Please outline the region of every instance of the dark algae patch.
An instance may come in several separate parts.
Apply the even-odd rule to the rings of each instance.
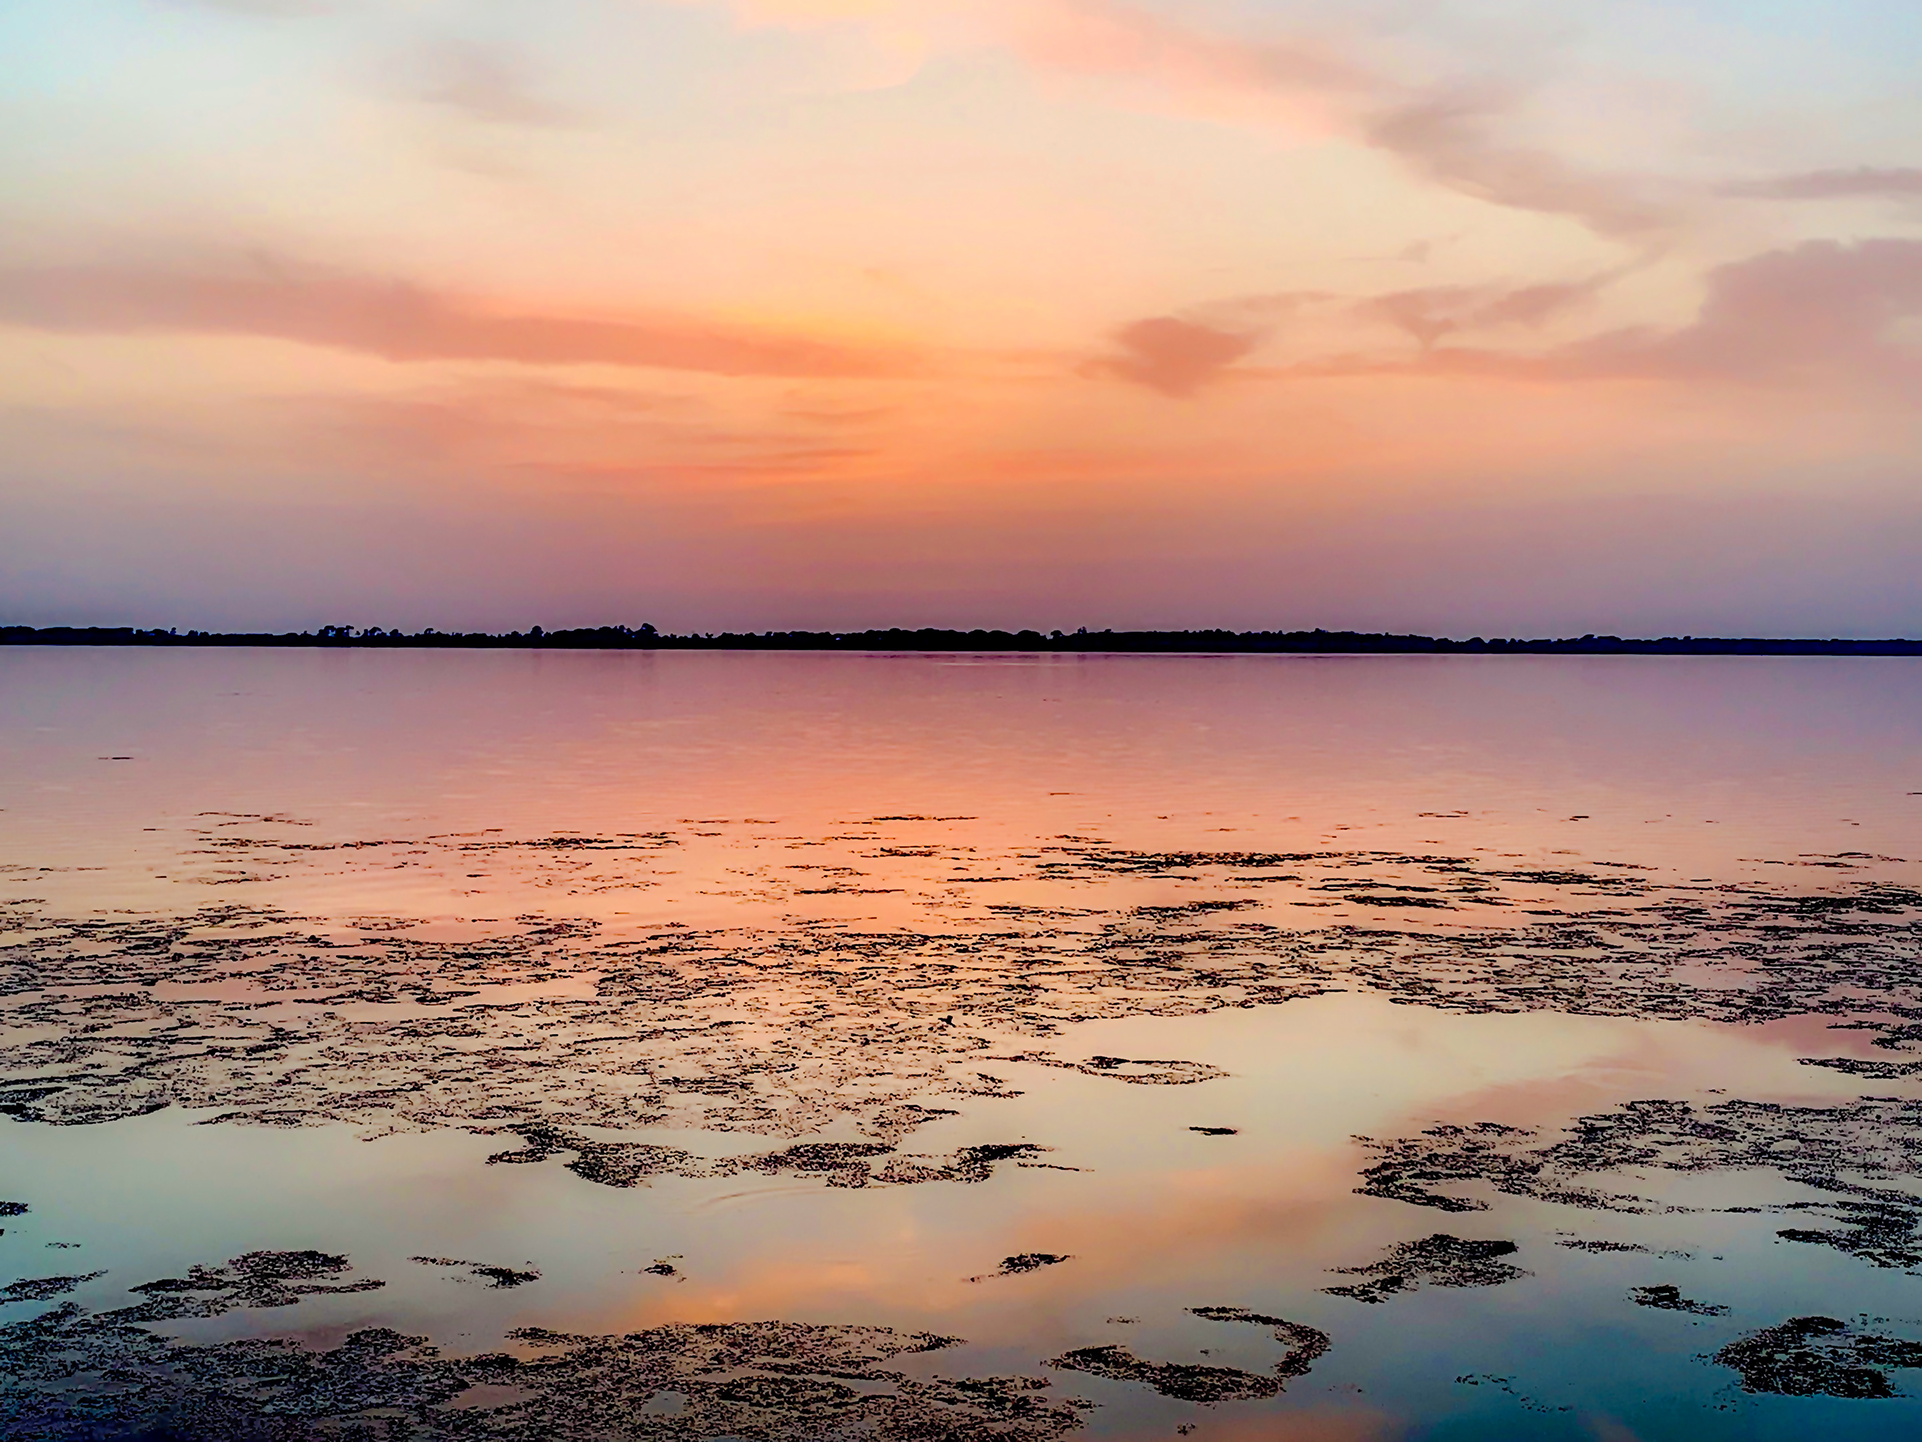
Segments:
[[[146,1321],[215,1317],[239,1308],[270,1308],[295,1305],[305,1296],[357,1293],[379,1290],[386,1284],[378,1279],[339,1280],[352,1266],[346,1257],[312,1250],[248,1252],[217,1268],[195,1265],[183,1278],[165,1278],[137,1285],[128,1290],[147,1295],[147,1302],[114,1315]]]
[[[1827,1195],[1824,1199],[1773,1202],[1772,1211],[1803,1213],[1833,1223],[1826,1227],[1796,1226],[1777,1231],[1782,1240],[1826,1246],[1882,1269],[1922,1268],[1922,1196],[1886,1183],[1922,1178],[1922,1099],[1868,1098],[1829,1107],[1734,1100],[1702,1106],[1671,1100],[1634,1101],[1609,1112],[1575,1118],[1561,1139],[1544,1144],[1534,1131],[1490,1123],[1439,1126],[1410,1139],[1363,1142],[1380,1159],[1364,1170],[1360,1193],[1450,1212],[1485,1210],[1488,1201],[1463,1191],[1479,1189],[1600,1211],[1644,1213],[1665,1210],[1658,1202],[1624,1188],[1639,1174],[1748,1170],[1774,1173],[1787,1181]]]
[[[490,1155],[489,1164],[536,1163],[571,1153],[566,1168],[587,1180],[606,1186],[625,1188],[645,1186],[652,1177],[673,1176],[695,1179],[728,1178],[747,1174],[814,1177],[831,1187],[854,1188],[942,1181],[974,1184],[989,1179],[998,1163],[1029,1164],[1051,1149],[1032,1143],[978,1144],[937,1156],[898,1153],[894,1147],[878,1143],[808,1142],[770,1152],[708,1160],[681,1149],[642,1143],[601,1141],[543,1125],[511,1128],[526,1145]]]
[[[81,1285],[105,1275],[102,1270],[86,1274],[58,1276],[19,1280],[0,1288],[0,1307],[12,1302],[46,1300],[71,1293]]]
[[[1893,1080],[1911,1078],[1922,1074],[1922,1061],[1899,1062],[1874,1059],[1843,1057],[1839,1058],[1800,1058],[1801,1064],[1829,1069],[1872,1080]]]
[[[969,1282],[978,1283],[997,1277],[1021,1275],[1063,1263],[1073,1259],[1069,1255],[1043,1252],[1032,1252],[1008,1256],[994,1272],[968,1278]]]
[[[1285,1380],[1229,1367],[1187,1363],[1156,1363],[1136,1357],[1126,1346],[1111,1344],[1074,1349],[1051,1360],[1048,1366],[1082,1372],[1112,1380],[1143,1383],[1159,1394],[1183,1401],[1211,1404],[1226,1400],[1250,1400],[1270,1398],[1282,1393]]]
[[[1439,1185],[1475,1181],[1511,1195],[1539,1195],[1544,1165],[1516,1144],[1535,1135],[1527,1130],[1487,1122],[1468,1125],[1441,1125],[1423,1132],[1419,1137],[1391,1141],[1357,1138],[1380,1158],[1364,1170],[1358,1194],[1390,1199],[1447,1212],[1487,1210],[1487,1201],[1436,1190]]]
[[[1517,1254],[1517,1244],[1504,1240],[1469,1240],[1439,1233],[1420,1240],[1393,1245],[1382,1260],[1366,1265],[1334,1269],[1340,1274],[1367,1277],[1368,1281],[1325,1288],[1326,1293],[1376,1305],[1423,1287],[1468,1288],[1498,1285],[1530,1275],[1526,1270],[1499,1259]]]
[[[517,1131],[530,1141],[519,1161],[565,1151],[576,1174],[619,1187],[723,1165],[618,1135],[654,1127],[756,1134],[799,1144],[838,1124],[860,1137],[832,1154],[769,1150],[759,1165],[840,1182],[969,1180],[979,1159],[853,1153],[848,1147],[892,1147],[958,1100],[1015,1094],[989,1060],[1064,1069],[1132,1085],[1195,1085],[1224,1073],[1196,1059],[1060,1058],[1044,1044],[1074,1022],[1264,1006],[1341,991],[1372,991],[1406,1004],[1473,1013],[1536,1011],[1746,1023],[1818,1014],[1877,1030],[1876,1044],[1896,1050],[1922,1037],[1922,892],[1840,877],[1830,893],[1659,881],[1629,868],[1513,869],[1463,856],[1366,851],[1132,851],[1082,836],[996,853],[924,844],[926,928],[800,917],[762,927],[662,926],[613,939],[594,921],[544,913],[473,926],[465,940],[433,939],[413,923],[375,917],[319,919],[237,901],[178,914],[59,916],[28,900],[0,905],[0,1115],[52,1125],[90,1125],[178,1106],[199,1110],[208,1124]],[[500,866],[555,896],[650,885],[688,838],[669,833],[277,840],[267,817],[209,820],[187,859],[242,896],[246,878],[313,867]],[[1154,905],[1098,905],[1102,888],[1143,879],[1239,888],[1259,877],[1263,894]],[[943,878],[949,863],[1054,889],[1056,904],[1003,905]],[[804,890],[784,863],[743,868],[744,885],[785,906]],[[1387,897],[1444,902],[1455,910],[1431,923],[1370,912]],[[1312,927],[1282,900],[1287,885],[1331,899]],[[819,868],[854,886],[858,867]]]
[[[1677,1286],[1670,1284],[1658,1284],[1632,1288],[1629,1295],[1636,1305],[1648,1308],[1680,1312],[1701,1316],[1726,1316],[1730,1309],[1726,1306],[1701,1302],[1684,1297]]]
[[[1899,1395],[1887,1371],[1922,1367],[1922,1343],[1875,1334],[1826,1316],[1804,1316],[1761,1330],[1719,1349],[1712,1360],[1737,1372],[1744,1392],[1798,1397],[1821,1396],[1861,1399],[1884,1399]]]
[[[487,1281],[491,1287],[499,1289],[517,1287],[540,1279],[540,1272],[533,1270],[518,1270],[513,1268],[483,1265],[471,1268],[473,1275]]]
[[[1137,1085],[1189,1085],[1227,1075],[1226,1071],[1206,1063],[1186,1060],[1134,1060],[1113,1056],[1097,1055],[1083,1062],[1074,1062],[1058,1059],[1045,1052],[1029,1052],[986,1058],[993,1061],[1020,1062],[1073,1070],[1092,1076],[1105,1077]]]
[[[1825,1216],[1839,1225],[1826,1228],[1791,1227],[1777,1230],[1782,1240],[1828,1246],[1877,1267],[1910,1270],[1922,1266],[1922,1199],[1901,1191],[1860,1188],[1869,1200],[1846,1199],[1829,1202],[1781,1204],[1779,1210],[1810,1212]]]
[[[1047,1377],[911,1377],[890,1363],[957,1345],[955,1338],[874,1327],[765,1322],[673,1324],[611,1337],[522,1328],[510,1334],[511,1351],[451,1356],[422,1338],[383,1328],[359,1329],[330,1347],[262,1335],[205,1345],[162,1334],[149,1324],[298,1301],[301,1295],[380,1285],[376,1283],[317,1284],[347,1271],[346,1260],[317,1253],[253,1253],[228,1264],[133,1288],[146,1302],[98,1313],[65,1302],[34,1318],[0,1326],[0,1435],[44,1442],[117,1442],[161,1438],[211,1442],[464,1442],[597,1442],[614,1436],[652,1442],[700,1442],[721,1437],[797,1442],[815,1439],[899,1438],[933,1442],[1047,1442],[1077,1428],[1084,1403],[1053,1398]]]
[[[541,1273],[534,1269],[515,1269],[510,1267],[477,1263],[460,1259],[441,1257],[416,1256],[409,1259],[420,1264],[443,1268],[465,1270],[471,1277],[484,1281],[493,1289],[512,1289],[541,1279]]]
[[[1476,1388],[1487,1388],[1501,1393],[1510,1398],[1526,1411],[1543,1414],[1566,1413],[1573,1409],[1565,1405],[1554,1405],[1519,1390],[1514,1376],[1491,1373],[1462,1374],[1454,1379],[1455,1385]]]
[[[1277,1341],[1287,1349],[1284,1355],[1273,1367],[1275,1375],[1287,1379],[1305,1376],[1314,1362],[1329,1350],[1331,1341],[1327,1334],[1307,1325],[1233,1306],[1212,1305],[1188,1309],[1191,1314],[1208,1320],[1245,1323],[1269,1329]]]
[[[1268,1328],[1286,1350],[1268,1374],[1228,1367],[1189,1363],[1157,1363],[1136,1357],[1127,1347],[1115,1344],[1074,1349],[1050,1361],[1047,1365],[1115,1380],[1142,1383],[1159,1394],[1183,1401],[1206,1404],[1235,1400],[1260,1400],[1280,1395],[1289,1381],[1307,1375],[1314,1361],[1326,1353],[1331,1343],[1327,1335],[1314,1328],[1237,1307],[1214,1306],[1189,1309],[1193,1314],[1210,1320],[1250,1323]]]

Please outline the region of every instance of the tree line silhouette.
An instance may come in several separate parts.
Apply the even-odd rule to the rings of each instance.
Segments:
[[[124,627],[58,627],[0,626],[0,645],[199,647],[293,647],[357,649],[751,650],[1088,653],[1339,654],[1817,655],[1922,656],[1922,640],[1896,638],[1875,640],[1696,637],[1627,638],[1593,634],[1560,639],[1466,638],[1347,631],[1115,630],[1091,631],[907,628],[850,631],[788,631],[667,634],[648,624],[548,630],[540,626],[506,633],[418,631],[334,624],[303,632],[216,632]]]

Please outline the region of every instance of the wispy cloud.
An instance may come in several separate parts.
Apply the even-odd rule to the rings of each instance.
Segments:
[[[1385,319],[1398,320],[1403,307],[1426,320],[1400,326],[1423,343],[1419,356],[1339,355],[1304,362],[1272,375],[1450,374],[1569,381],[1629,379],[1781,385],[1818,393],[1840,384],[1867,394],[1911,391],[1922,379],[1922,351],[1896,335],[1897,325],[1922,317],[1922,240],[1883,237],[1850,244],[1820,240],[1722,265],[1708,273],[1704,301],[1693,321],[1670,330],[1646,325],[1616,329],[1532,353],[1439,343],[1452,331],[1491,323],[1508,308],[1502,299],[1471,306],[1457,327],[1419,307],[1413,298],[1434,292],[1406,292],[1359,301],[1356,312],[1386,311]],[[1509,298],[1524,312],[1561,308],[1553,286],[1512,291]]]
[[[1357,316],[1384,320],[1417,340],[1423,347],[1431,347],[1450,334],[1512,326],[1538,327],[1594,296],[1613,277],[1605,275],[1575,282],[1546,283],[1517,287],[1493,285],[1425,287],[1394,291],[1360,301],[1352,309]]]
[[[1724,187],[1721,193],[1735,197],[1792,200],[1817,200],[1863,197],[1922,199],[1922,168],[1912,167],[1882,168],[1857,167],[1815,170],[1734,183]]]
[[[1443,79],[1418,84],[1396,79],[1354,57],[1366,47],[1351,35],[1345,46],[1330,35],[1278,36],[1214,31],[1120,0],[1057,0],[1022,10],[1029,18],[1010,30],[1012,41],[1029,61],[1059,70],[1129,77],[1215,108],[1223,96],[1261,97],[1281,112],[1392,155],[1418,176],[1456,192],[1509,208],[1571,217],[1610,237],[1640,237],[1674,222],[1674,208],[1643,178],[1588,169],[1546,150],[1507,143],[1499,133],[1523,97],[1517,82]]]
[[[1180,316],[1156,317],[1133,322],[1114,333],[1112,351],[1082,365],[1082,374],[1128,381],[1177,399],[1191,397],[1231,372],[1289,319],[1303,316],[1339,326],[1385,324],[1411,337],[1428,353],[1448,336],[1513,328],[1536,329],[1588,301],[1617,277],[1611,272],[1576,281],[1522,285],[1455,285],[1405,289],[1358,297],[1307,291],[1230,298],[1194,306]],[[1393,364],[1405,369],[1408,360],[1399,357]]]
[[[293,17],[329,13],[338,7],[327,0],[168,0],[176,6],[205,8],[264,17]]]
[[[261,259],[250,269],[175,270],[109,264],[0,270],[0,322],[51,331],[113,333],[168,331],[256,335],[368,353],[396,361],[499,360],[541,365],[590,363],[730,375],[887,377],[918,371],[918,359],[901,351],[855,347],[799,335],[760,331],[684,317],[607,318],[518,311],[436,292],[405,281]]]
[[[576,112],[543,99],[534,93],[527,65],[512,53],[466,40],[443,39],[420,55],[416,98],[429,103],[444,106],[485,122],[542,127],[569,127],[581,123]]]
[[[1674,221],[1673,208],[1653,197],[1649,183],[1629,177],[1588,171],[1544,150],[1505,144],[1491,132],[1508,107],[1506,98],[1493,91],[1461,91],[1423,98],[1385,110],[1366,125],[1367,142],[1392,154],[1420,174],[1445,187],[1502,206],[1575,218],[1601,234],[1623,237],[1647,234]]]
[[[1459,58],[1450,73],[1414,80],[1390,74],[1370,59],[1371,39],[1354,24],[1297,30],[1211,27],[1176,10],[1123,0],[725,0],[738,16],[755,23],[797,26],[857,22],[891,26],[918,25],[955,43],[1000,46],[1035,67],[1056,73],[1134,82],[1197,112],[1338,135],[1389,154],[1426,181],[1498,206],[1574,218],[1607,237],[1640,237],[1675,222],[1675,206],[1643,178],[1586,168],[1544,149],[1515,145],[1501,136],[1526,94],[1512,72],[1495,75],[1476,57]]]

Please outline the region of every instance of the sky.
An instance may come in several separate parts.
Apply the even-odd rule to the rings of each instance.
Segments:
[[[652,623],[671,630],[925,626],[1359,628],[1450,634],[1922,635],[1922,9],[1909,0],[595,0],[5,0],[0,5],[0,622],[285,629],[327,624],[445,629]]]

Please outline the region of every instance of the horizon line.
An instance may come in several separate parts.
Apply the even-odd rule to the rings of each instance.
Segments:
[[[401,649],[758,650],[1205,654],[1560,654],[1922,656],[1922,640],[1907,638],[1870,639],[1666,636],[1654,639],[1591,634],[1567,638],[1453,638],[1401,633],[1342,630],[1237,631],[1226,629],[1060,631],[894,627],[857,630],[667,633],[645,624],[497,632],[442,632],[430,626],[418,632],[333,625],[297,632],[223,632],[132,627],[0,625],[0,645]]]

